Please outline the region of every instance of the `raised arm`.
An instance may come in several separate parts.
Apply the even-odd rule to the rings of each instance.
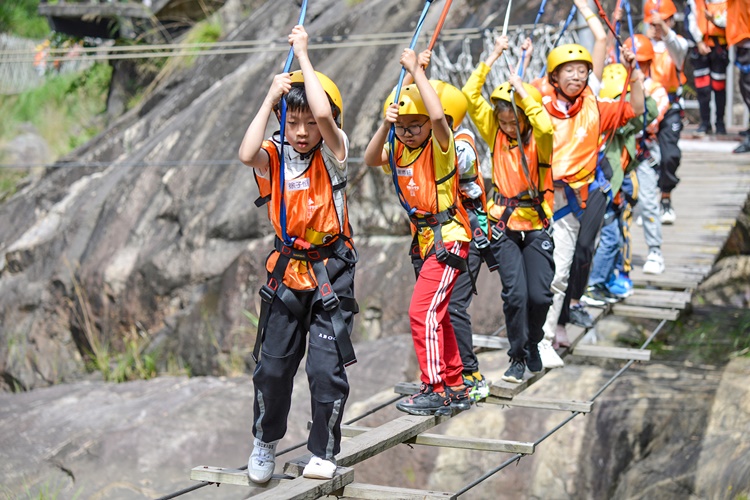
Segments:
[[[289,42],[293,47],[303,74],[307,101],[322,137],[328,147],[340,161],[344,161],[346,157],[346,147],[344,139],[337,125],[333,116],[329,99],[315,72],[314,68],[308,56],[308,35],[302,25],[296,25],[289,36]]]
[[[239,159],[245,164],[256,169],[263,175],[268,170],[269,162],[268,154],[261,148],[269,118],[275,105],[280,101],[282,95],[288,93],[291,87],[291,76],[287,73],[282,73],[275,76],[268,92],[260,108],[246,131],[239,149]]]
[[[432,132],[443,152],[446,152],[451,143],[452,131],[449,126],[444,113],[443,107],[436,92],[427,79],[424,69],[418,63],[417,57],[413,50],[407,48],[403,52],[401,56],[400,62],[413,77],[432,124]]]
[[[386,112],[386,116],[365,150],[364,159],[365,164],[371,167],[379,167],[388,163],[388,154],[384,147],[391,127],[396,121],[398,117],[398,103],[392,103],[388,108]]]
[[[585,20],[594,37],[594,44],[591,52],[593,64],[593,73],[599,81],[601,81],[607,53],[607,35],[602,23],[597,16],[588,5],[587,0],[574,0],[575,5]]]

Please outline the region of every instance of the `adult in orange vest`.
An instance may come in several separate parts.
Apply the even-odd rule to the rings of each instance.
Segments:
[[[276,445],[286,432],[286,423],[291,403],[293,380],[308,344],[306,369],[311,390],[312,423],[307,446],[313,457],[303,471],[304,477],[331,478],[336,470],[334,455],[340,451],[341,433],[340,425],[349,391],[345,365],[354,360],[349,338],[357,305],[353,297],[354,269],[357,256],[351,242],[345,195],[336,187],[346,181],[348,140],[341,128],[343,107],[339,90],[330,79],[315,71],[307,55],[308,37],[302,26],[296,26],[288,38],[302,70],[276,75],[265,99],[246,132],[239,150],[240,161],[254,169],[262,197],[268,197],[268,213],[276,233],[275,250],[267,259],[268,283],[261,288],[262,306],[255,352],[257,363],[253,377],[255,395],[253,428],[254,448],[248,462],[248,475],[253,482],[266,483],[274,472]],[[264,135],[268,121],[285,94],[287,105],[284,141],[276,134],[266,141]],[[282,154],[284,159],[284,186],[279,183]]]
[[[698,134],[710,134],[712,130],[710,120],[710,103],[713,92],[716,116],[715,129],[716,134],[726,134],[724,119],[726,104],[726,69],[729,63],[729,55],[727,45],[725,29],[727,22],[727,0],[688,0],[686,22],[688,30],[696,45],[690,49],[689,56],[694,70],[693,74],[699,105],[701,122],[697,130]]]
[[[673,17],[677,10],[672,0],[647,0],[644,6],[644,22],[648,23],[647,36],[651,39],[654,51],[654,58],[651,65],[651,77],[666,89],[672,104],[661,123],[658,137],[661,154],[659,186],[662,192],[661,199],[661,216],[663,224],[673,224],[676,219],[676,214],[671,204],[671,193],[679,181],[676,173],[681,161],[681,152],[678,146],[682,125],[683,110],[682,103],[682,85],[687,81],[683,73],[685,61],[689,47],[688,41],[673,30],[675,22]]]
[[[416,415],[430,415],[452,409],[464,410],[470,408],[469,390],[462,380],[463,367],[448,309],[451,294],[459,272],[465,271],[470,239],[470,228],[466,212],[459,200],[454,138],[439,97],[429,81],[413,50],[406,48],[399,61],[411,75],[415,84],[404,86],[396,102],[395,90],[386,101],[384,108],[385,118],[366,148],[364,159],[368,166],[387,168],[395,177],[401,202],[409,207],[409,217],[416,230],[418,251],[423,261],[411,299],[409,311],[412,337],[421,372],[420,392],[401,401],[396,405],[399,410]],[[390,170],[390,156],[389,131],[393,125],[398,140],[392,152],[396,171]]]
[[[517,74],[512,74],[509,81],[495,88],[490,97],[492,105],[484,99],[481,91],[491,67],[508,47],[508,37],[502,36],[495,41],[495,46],[484,62],[480,63],[462,89],[469,102],[469,113],[483,139],[491,146],[493,164],[492,176],[494,193],[488,205],[491,228],[490,247],[502,267],[500,275],[503,287],[502,298],[510,348],[508,352],[511,363],[502,379],[514,383],[522,383],[527,367],[533,374],[543,369],[539,344],[544,337],[543,324],[553,296],[550,287],[554,273],[553,244],[549,231],[553,200],[553,190],[550,164],[554,129],[549,116],[542,105],[542,94],[531,85],[523,84]]]
[[[728,45],[735,47],[735,64],[740,72],[739,84],[741,94],[746,105],[750,111],[750,0],[728,0],[727,6],[728,12],[727,18],[732,21],[727,23],[726,32]],[[735,149],[733,153],[750,153],[750,127],[742,133],[746,139]]]

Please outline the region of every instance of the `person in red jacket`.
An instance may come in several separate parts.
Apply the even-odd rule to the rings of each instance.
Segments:
[[[736,56],[735,64],[740,71],[739,86],[742,97],[746,106],[750,111],[750,0],[728,0],[727,8],[728,12],[727,18],[732,21],[727,24],[726,31],[727,43],[735,48]],[[740,133],[745,137],[743,142],[735,149],[733,153],[750,153],[750,128]]]

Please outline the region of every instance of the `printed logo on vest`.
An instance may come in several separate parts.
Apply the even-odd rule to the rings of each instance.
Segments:
[[[413,178],[412,178],[407,186],[408,191],[409,191],[411,196],[414,197],[416,196],[416,192],[419,190],[419,186],[415,183],[414,182]]]
[[[315,211],[318,207],[314,202],[312,198],[308,198],[308,204],[307,217],[308,219],[312,218],[313,215]]]
[[[413,169],[411,168],[401,168],[397,167],[397,176],[406,177],[412,177],[413,175]]]
[[[587,136],[588,135],[585,128],[581,126],[576,130],[575,135],[579,142],[583,142],[583,141]]]
[[[290,191],[294,191],[305,190],[309,189],[310,185],[310,178],[304,178],[298,179],[290,180],[286,182],[287,190]]]

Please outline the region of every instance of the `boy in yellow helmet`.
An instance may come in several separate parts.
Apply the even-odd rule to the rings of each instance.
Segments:
[[[313,456],[302,473],[307,478],[331,478],[336,470],[335,455],[340,451],[341,421],[349,391],[345,365],[355,361],[349,338],[356,309],[353,294],[355,252],[351,242],[345,195],[336,187],[344,184],[347,171],[348,138],[336,123],[341,123],[343,108],[339,91],[330,79],[314,70],[307,53],[308,36],[302,26],[296,26],[289,37],[302,71],[276,75],[263,103],[247,130],[239,150],[240,161],[253,168],[263,197],[268,198],[268,213],[276,232],[275,250],[267,259],[268,283],[261,288],[262,305],[255,355],[261,354],[253,376],[255,394],[253,431],[254,447],[248,462],[248,475],[254,483],[267,483],[274,471],[276,445],[286,432],[286,423],[291,404],[293,379],[305,351],[305,338],[309,332],[306,368],[311,389],[312,423],[307,446]],[[287,103],[284,141],[276,134],[268,140],[263,140],[268,120],[284,95]],[[280,167],[283,154],[283,177]]]
[[[405,86],[395,103],[395,90],[385,103],[385,118],[368,145],[365,154],[365,163],[371,167],[389,167],[389,154],[393,155],[396,172],[392,171],[402,203],[410,210],[409,217],[417,232],[420,257],[424,260],[413,293],[409,310],[412,337],[421,372],[420,392],[398,403],[398,410],[417,415],[430,415],[452,408],[463,410],[471,407],[467,389],[461,376],[463,367],[448,311],[448,304],[459,272],[465,272],[470,239],[470,227],[465,209],[458,199],[458,179],[455,162],[455,148],[453,134],[438,96],[413,50],[406,48],[399,61],[411,75],[415,84]],[[391,151],[387,139],[392,125],[398,140],[395,151]]]

